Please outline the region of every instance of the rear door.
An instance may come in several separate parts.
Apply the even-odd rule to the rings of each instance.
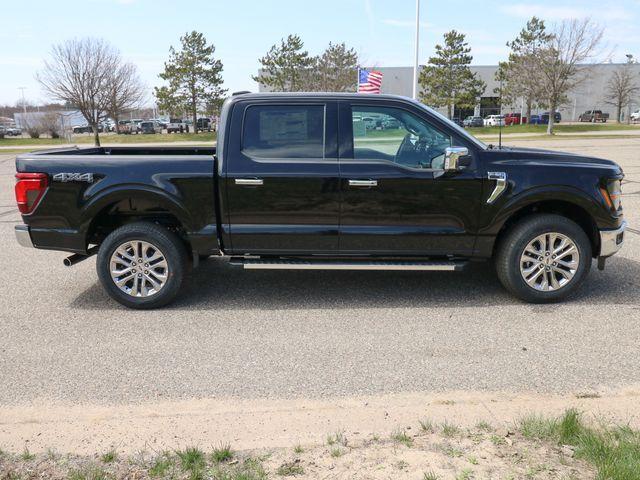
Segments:
[[[409,104],[392,102],[370,102],[364,101],[340,102],[340,162],[343,199],[340,233],[340,250],[342,254],[362,254],[384,256],[404,255],[411,256],[446,255],[451,254],[472,255],[476,236],[477,217],[481,202],[482,179],[477,172],[477,161],[474,157],[475,148],[439,122]],[[450,146],[467,146],[473,162],[464,172],[443,173],[445,149]],[[365,123],[361,120],[366,117],[381,120],[380,127]]]
[[[233,108],[230,131],[225,157],[228,227],[231,237],[231,251],[235,254],[332,254],[338,250],[338,229],[340,202],[337,151],[337,103],[323,99],[300,98],[239,101]]]

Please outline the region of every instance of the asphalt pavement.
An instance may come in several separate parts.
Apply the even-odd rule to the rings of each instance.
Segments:
[[[628,179],[623,188],[623,205],[631,228],[623,252],[608,261],[604,273],[594,267],[579,294],[563,304],[539,306],[521,303],[504,292],[489,264],[478,264],[461,273],[415,272],[369,272],[241,271],[221,259],[210,259],[194,272],[177,303],[157,311],[129,311],[111,301],[98,284],[94,257],[69,269],[61,264],[65,253],[24,249],[15,242],[13,228],[20,220],[13,197],[14,156],[0,154],[0,384],[0,405],[23,405],[41,401],[110,404],[196,398],[307,398],[386,393],[464,390],[564,393],[639,385],[640,375],[640,138],[520,140],[521,145],[579,152],[614,159],[624,167]]]

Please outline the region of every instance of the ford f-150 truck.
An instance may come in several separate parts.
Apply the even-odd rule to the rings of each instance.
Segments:
[[[528,302],[555,302],[575,291],[585,279],[595,258],[600,266],[623,245],[625,225],[621,203],[622,169],[613,161],[547,151],[487,146],[430,108],[407,98],[385,95],[331,94],[237,94],[226,101],[222,109],[217,147],[112,147],[54,150],[17,156],[16,196],[24,224],[16,226],[17,239],[23,246],[72,252],[64,262],[70,266],[97,253],[97,275],[110,297],[131,308],[151,308],[166,304],[176,297],[186,275],[204,256],[229,255],[231,264],[248,269],[460,270],[471,261],[492,259],[501,282],[513,294]],[[395,124],[398,128],[377,130],[366,128],[364,117]]]

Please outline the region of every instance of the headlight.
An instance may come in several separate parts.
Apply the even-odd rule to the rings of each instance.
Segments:
[[[607,182],[605,187],[601,187],[600,190],[604,200],[608,207],[615,212],[621,211],[621,179],[611,179],[607,181]]]

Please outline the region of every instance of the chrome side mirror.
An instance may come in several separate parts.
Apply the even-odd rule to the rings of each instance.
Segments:
[[[460,165],[460,159],[469,155],[469,150],[465,147],[447,147],[445,150],[444,171],[458,171],[462,165]]]

